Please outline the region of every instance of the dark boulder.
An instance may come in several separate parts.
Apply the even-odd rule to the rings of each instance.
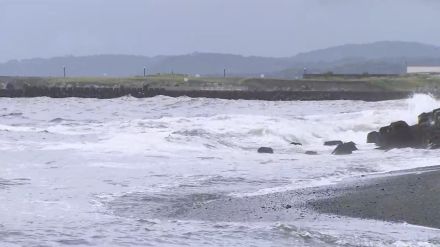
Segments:
[[[412,129],[406,122],[402,121],[398,121],[398,122],[391,123],[391,124],[387,130],[387,132],[383,141],[385,142],[384,144],[388,146],[398,147],[399,148],[410,147],[414,145],[416,140],[413,132]]]
[[[404,148],[440,148],[440,108],[428,113],[423,113],[418,116],[418,122],[416,125],[410,126],[404,121],[393,122],[388,126],[381,127],[378,132],[372,132],[367,135],[367,143],[375,143],[381,149]]]
[[[433,133],[427,140],[427,144],[426,142],[427,148],[432,149],[439,149],[440,147],[440,134],[438,133]]]
[[[302,146],[302,144],[298,142],[292,142],[289,144],[293,145]]]
[[[423,135],[419,126],[418,125],[410,126],[404,121],[399,121],[391,123],[389,126],[387,126],[380,128],[379,132],[372,132],[368,134],[367,139],[367,143],[374,143],[380,147],[386,149],[414,147],[412,148],[420,147],[422,143]]]
[[[380,142],[380,136],[379,132],[375,131],[371,132],[367,135],[367,143],[372,143],[376,144]]]
[[[343,144],[345,145],[352,148],[353,151],[357,151],[359,149],[356,147],[356,143],[352,142],[348,142]]]
[[[343,144],[343,142],[339,140],[335,141],[328,141],[324,142],[324,145],[327,146],[337,146]]]
[[[423,113],[418,116],[418,124],[419,126],[428,128],[431,127],[432,123],[432,121],[433,113]]]
[[[319,154],[315,151],[306,151],[305,154],[308,155],[316,155]]]
[[[272,148],[268,147],[261,147],[258,149],[258,153],[262,153],[273,154],[274,152],[274,150]]]
[[[358,150],[354,142],[349,142],[347,143],[339,144],[336,148],[332,153],[332,154],[337,155],[345,155],[352,154],[352,152]]]

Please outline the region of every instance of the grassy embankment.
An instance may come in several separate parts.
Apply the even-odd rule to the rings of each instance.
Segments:
[[[31,86],[44,87],[88,87],[92,86],[97,87],[116,87],[123,86],[129,88],[140,88],[146,86],[150,88],[161,88],[171,90],[268,90],[305,91],[412,91],[419,91],[424,92],[437,91],[440,86],[440,76],[426,75],[407,75],[392,77],[369,77],[349,80],[332,76],[320,79],[287,80],[252,78],[202,78],[190,77],[182,75],[156,75],[145,78],[141,77],[123,78],[97,77],[70,77],[66,78],[46,77],[0,77],[0,83],[4,84],[9,83],[18,88],[26,84]]]

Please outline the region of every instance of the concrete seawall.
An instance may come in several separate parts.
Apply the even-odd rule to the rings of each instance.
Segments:
[[[143,87],[141,88],[118,86],[120,87],[66,87],[58,86],[54,87],[34,86],[25,86],[21,88],[10,88],[0,89],[0,97],[41,97],[64,98],[68,97],[95,98],[105,99],[114,98],[130,95],[139,98],[144,98],[158,96],[160,95],[174,97],[186,96],[195,98],[200,97],[226,99],[261,100],[274,101],[279,101],[300,100],[304,101],[311,100],[352,100],[375,101],[402,99],[411,96],[412,92],[398,91],[304,91],[282,90],[268,91],[260,90],[256,91],[244,90],[206,90],[202,89],[190,90],[185,90]]]

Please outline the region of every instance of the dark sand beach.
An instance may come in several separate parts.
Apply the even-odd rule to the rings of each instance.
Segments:
[[[353,186],[336,190],[339,195],[310,202],[309,205],[313,208],[321,212],[347,216],[397,222],[406,222],[412,224],[436,228],[440,228],[440,167],[431,167],[429,168],[420,169],[409,171],[405,171],[371,179]]]
[[[380,220],[394,222],[405,222],[416,225],[436,228],[440,228],[440,167],[431,167],[356,178],[336,185],[276,193],[265,195],[252,196],[240,198],[230,197],[214,200],[204,204],[193,205],[184,212],[180,211],[175,216],[190,219],[221,221],[246,221],[250,222],[257,221],[294,221],[309,217],[316,217],[320,213],[358,218]]]

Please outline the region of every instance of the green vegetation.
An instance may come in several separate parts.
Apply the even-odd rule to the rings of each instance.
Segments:
[[[146,86],[150,88],[158,88],[182,90],[282,90],[305,91],[315,90],[316,91],[380,91],[384,90],[391,91],[428,91],[437,90],[440,85],[440,76],[432,75],[407,75],[387,77],[364,77],[352,79],[340,78],[336,75],[318,79],[286,80],[277,79],[249,78],[191,77],[186,75],[176,74],[151,75],[146,78],[142,77],[121,78],[103,77],[70,77],[66,78],[46,77],[0,77],[0,84],[11,84],[18,89],[24,85],[37,86],[56,87],[125,87],[138,88]]]
[[[424,75],[405,75],[397,77],[381,78],[373,78],[369,81],[372,85],[380,87],[386,90],[414,91],[424,91],[437,90],[440,86],[440,75]]]
[[[147,85],[153,87],[168,87],[191,86],[197,87],[201,86],[222,85],[235,85],[240,82],[241,78],[202,78],[190,77],[178,74],[170,75],[172,74],[165,74],[163,75],[156,75],[145,77],[127,77],[123,78],[111,77],[69,77],[65,78],[53,77],[13,77],[13,83],[16,85],[22,85],[26,84],[34,86],[96,86],[98,87],[103,86],[107,87],[110,86],[141,87]],[[10,79],[12,77],[6,77]]]

